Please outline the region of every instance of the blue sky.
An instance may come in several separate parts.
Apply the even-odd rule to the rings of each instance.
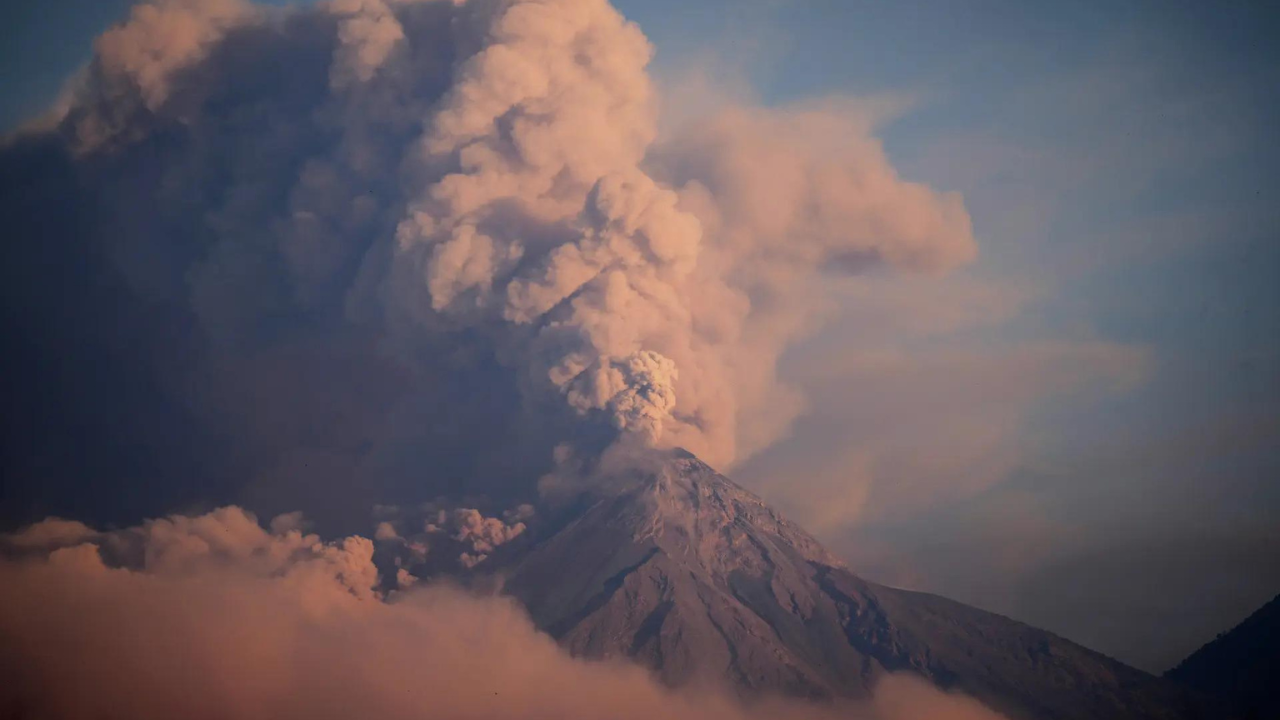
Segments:
[[[1139,378],[1116,384],[1101,370],[1062,393],[1035,393],[1016,408],[1010,437],[980,447],[1014,456],[977,492],[936,507],[865,517],[823,533],[868,574],[947,594],[1046,626],[1155,671],[1163,668],[1279,591],[1280,460],[1274,450],[1280,427],[1280,150],[1274,134],[1280,115],[1280,56],[1268,45],[1280,24],[1264,4],[919,2],[699,2],[697,13],[663,2],[621,4],[656,43],[658,75],[678,78],[685,62],[709,63],[752,88],[765,103],[785,103],[828,93],[908,97],[908,109],[880,133],[903,176],[963,194],[980,243],[980,259],[964,274],[981,287],[1015,289],[1019,306],[1000,321],[976,322],[915,345],[920,354],[979,347],[994,361],[1033,343],[1130,349],[1143,357]],[[740,473],[785,497],[784,484],[770,480],[785,461],[744,466]],[[858,324],[813,343],[815,355],[857,344]],[[1011,546],[1029,548],[1016,565],[989,560]],[[1040,360],[1044,384],[1053,376],[1051,353]],[[1186,637],[1171,638],[1170,623],[1194,628]],[[849,419],[834,411],[820,421],[838,427]],[[873,488],[905,480],[891,474],[871,481]],[[796,441],[797,453],[823,452]],[[1012,394],[997,383],[985,395]]]
[[[820,401],[789,440],[738,468],[738,476],[794,513],[871,577],[945,594],[1046,627],[1152,670],[1163,669],[1280,591],[1280,454],[1280,142],[1280,55],[1267,42],[1280,34],[1280,18],[1263,3],[856,2],[843,0],[617,0],[620,10],[639,23],[656,47],[655,73],[664,88],[677,88],[698,74],[728,95],[776,106],[829,95],[895,98],[898,109],[878,133],[904,177],[964,195],[981,249],[976,264],[916,296],[852,289],[830,327],[789,354],[783,371]],[[127,10],[123,0],[5,3],[0,48],[0,124],[11,127],[50,103],[65,78],[88,57],[92,37]],[[816,359],[889,351],[911,358],[919,377],[830,377],[814,371]],[[846,477],[848,443],[872,421],[867,406],[905,427],[868,451],[865,478]],[[831,482],[802,487],[780,476],[784,469],[840,470]],[[884,381],[887,389],[875,402],[862,403],[858,383]],[[813,512],[851,499],[854,506],[828,519]],[[936,446],[950,452],[940,464],[921,461]],[[930,384],[939,374],[957,381],[941,389]],[[1168,638],[1170,622],[1191,630]],[[901,488],[941,489],[919,496]]]

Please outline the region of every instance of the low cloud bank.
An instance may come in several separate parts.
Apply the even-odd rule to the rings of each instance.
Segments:
[[[298,530],[298,516],[281,516],[267,530],[241,508],[229,507],[198,517],[173,516],[124,530],[89,534],[77,524],[48,521],[0,540],[8,558],[0,562],[0,666],[7,681],[0,686],[0,711],[9,717],[76,718],[348,718],[575,718],[752,720],[765,718],[897,720],[998,720],[973,701],[946,695],[908,677],[890,677],[867,704],[839,709],[780,701],[743,704],[711,690],[673,692],[655,683],[643,670],[620,663],[575,661],[532,625],[518,604],[503,597],[479,597],[441,584],[379,595],[371,541],[356,536],[328,543]]]

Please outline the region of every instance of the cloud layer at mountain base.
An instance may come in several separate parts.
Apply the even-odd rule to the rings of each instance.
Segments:
[[[646,67],[652,51],[642,33],[602,0],[346,1],[292,9],[266,8],[228,0],[152,0],[99,39],[93,60],[54,112],[0,147],[1,217],[19,240],[5,248],[6,332],[21,340],[10,363],[15,413],[31,420],[6,429],[7,473],[73,486],[92,468],[106,489],[112,482],[149,483],[131,517],[202,499],[165,485],[187,476],[217,496],[278,512],[304,502],[319,520],[375,495],[505,494],[507,506],[527,499],[557,443],[596,449],[615,441],[688,449],[725,468],[781,437],[804,406],[803,396],[777,379],[777,362],[788,345],[814,329],[829,300],[821,277],[942,273],[970,261],[976,248],[961,199],[899,178],[861,112],[847,101],[778,108],[728,106],[658,141],[658,108]],[[38,506],[46,491],[28,487],[22,503]]]
[[[661,687],[641,669],[621,663],[593,663],[570,659],[551,638],[536,631],[517,603],[501,597],[478,597],[450,587],[433,586],[379,595],[371,541],[356,536],[329,543],[299,530],[300,516],[281,516],[266,530],[240,508],[229,507],[198,517],[172,516],[120,531],[98,532],[77,523],[47,521],[0,539],[9,557],[0,562],[0,579],[6,590],[0,601],[0,667],[8,681],[0,687],[0,710],[10,715],[73,719],[108,716],[147,718],[433,717],[438,718],[650,718],[744,720],[763,718],[898,720],[999,720],[973,701],[946,695],[908,676],[891,676],[869,701],[839,710],[767,699],[747,707],[710,689],[677,693]]]

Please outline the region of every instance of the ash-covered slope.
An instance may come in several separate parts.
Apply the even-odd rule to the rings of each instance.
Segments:
[[[1166,673],[1166,677],[1183,686],[1208,695],[1217,703],[1244,718],[1263,720],[1280,718],[1280,693],[1274,685],[1280,674],[1280,596],[1277,596],[1234,628],[1202,647]]]
[[[858,578],[807,533],[689,454],[678,452],[591,500],[559,530],[539,543],[514,566],[506,588],[525,603],[536,621],[575,654],[595,658],[626,656],[651,668],[668,684],[726,680],[745,694],[775,692],[814,698],[861,697],[887,672],[915,672],[943,688],[963,692],[1014,718],[1186,718],[1180,693],[1171,684],[1044,631],[939,597],[880,586]]]

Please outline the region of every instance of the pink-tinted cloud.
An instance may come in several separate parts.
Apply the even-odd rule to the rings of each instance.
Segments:
[[[290,528],[297,518],[282,521],[270,532],[236,507],[197,517],[172,516],[20,561],[0,560],[0,578],[6,590],[0,600],[0,665],[7,680],[0,688],[0,709],[9,714],[71,720],[106,716],[139,718],[275,718],[356,717],[480,719],[673,718],[730,720],[853,717],[868,720],[999,720],[973,701],[945,695],[905,676],[888,679],[868,704],[841,710],[769,699],[748,706],[708,688],[678,693],[662,688],[641,669],[620,663],[581,662],[567,657],[551,638],[537,632],[515,602],[501,597],[478,597],[441,585],[377,596],[371,543],[358,537],[328,543]],[[38,525],[24,536],[63,537]]]
[[[254,184],[261,156],[226,161],[238,170],[223,206],[209,209],[218,241],[189,279],[195,312],[219,335],[255,321],[253,298],[227,290],[228,278],[255,273],[261,251],[245,247],[257,233],[286,271],[297,303],[311,308],[357,250],[342,247],[350,238],[376,232],[350,297],[373,287],[379,314],[402,345],[428,334],[465,328],[492,334],[511,370],[529,378],[528,393],[562,397],[573,412],[604,421],[648,444],[685,447],[724,467],[779,438],[799,408],[798,395],[775,378],[778,356],[814,322],[824,300],[813,293],[821,276],[879,268],[906,275],[943,273],[972,260],[977,249],[962,198],[901,179],[872,133],[881,109],[836,100],[778,109],[729,104],[657,141],[659,106],[647,68],[652,49],[642,32],[604,0],[456,4],[342,0],[301,11],[337,28],[329,60],[324,122],[339,138],[337,151],[297,160],[287,206],[264,221],[240,217],[264,192]],[[152,0],[99,40],[93,68],[65,120],[82,154],[127,148],[167,121],[187,126],[223,106],[200,104],[202,63],[228,62],[217,44],[234,31],[290,25],[274,13],[234,0]],[[396,178],[384,196],[369,196],[368,187]],[[427,92],[413,83],[438,75],[442,85]],[[454,48],[447,68],[437,59],[440,46]],[[287,144],[290,122],[277,130]],[[305,128],[315,114],[291,124]]]

